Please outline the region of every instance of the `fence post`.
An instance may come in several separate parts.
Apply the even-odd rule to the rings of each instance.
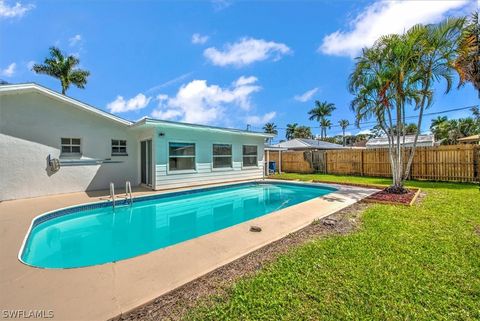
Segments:
[[[474,181],[480,182],[480,172],[479,174],[480,168],[480,145],[476,146],[474,146],[473,153],[473,171]]]
[[[408,174],[407,179],[410,180],[412,179],[412,175],[414,164],[414,159],[412,159],[412,162],[410,167],[409,170]],[[411,154],[413,151],[413,147],[410,148],[410,152]],[[410,154],[409,155],[407,158],[407,163],[408,165],[408,160],[410,156]],[[418,152],[418,150],[417,148],[415,152]]]
[[[361,176],[364,176],[364,150],[361,150]]]
[[[326,150],[324,155],[325,155],[324,159],[325,163],[324,169],[325,167],[324,173],[327,174],[328,174],[328,150]]]

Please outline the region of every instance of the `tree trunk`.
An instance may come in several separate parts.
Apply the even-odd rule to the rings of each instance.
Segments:
[[[420,127],[422,122],[424,107],[423,109],[423,105],[420,110],[418,122],[417,127],[417,131],[415,135],[414,141],[411,149],[405,170],[403,180],[404,180],[408,179],[410,172],[411,167],[415,153],[419,134],[420,132]]]
[[[409,156],[405,170],[404,175],[404,181],[408,178],[415,153],[419,134],[421,129],[421,125],[423,117],[423,113],[425,108],[426,99],[426,95],[424,94],[421,103],[420,108],[419,116],[417,124],[417,131],[415,135],[414,141]],[[430,79],[428,79],[425,84],[423,90],[423,92],[425,93],[428,88],[430,84]]]

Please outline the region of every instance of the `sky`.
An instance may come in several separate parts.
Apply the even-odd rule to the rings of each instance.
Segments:
[[[354,114],[349,108],[352,98],[347,89],[348,77],[362,48],[370,45],[382,34],[400,33],[417,23],[435,23],[447,17],[466,15],[479,8],[477,0],[433,1],[258,1],[213,0],[208,1],[70,1],[0,0],[0,79],[12,83],[34,82],[61,92],[59,80],[33,73],[31,69],[34,63],[41,63],[48,55],[48,48],[54,46],[80,59],[80,67],[91,71],[86,88],[81,90],[73,86],[66,92],[69,96],[132,121],[147,117],[244,129],[249,125],[252,130],[261,131],[265,122],[274,122],[280,130],[277,139],[284,139],[286,125],[294,122],[312,127],[313,134],[319,134],[318,123],[308,120],[307,112],[313,107],[315,100],[333,102],[337,107],[331,118],[333,125],[328,135],[340,134],[339,119],[346,119],[354,124]],[[428,113],[480,104],[477,94],[470,84],[444,95],[445,84],[438,83],[433,105]],[[358,128],[351,124],[346,131],[352,134],[368,131],[370,123]],[[470,116],[468,109],[444,114],[450,118]],[[426,117],[422,127],[423,132],[428,131],[431,115]]]

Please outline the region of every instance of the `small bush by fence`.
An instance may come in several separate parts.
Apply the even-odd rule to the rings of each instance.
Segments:
[[[390,165],[388,149],[349,149],[351,150],[301,151],[288,151],[282,153],[282,171],[288,172],[305,173],[318,172],[332,174],[370,176],[391,177]],[[415,154],[410,173],[410,178],[417,179],[447,181],[480,182],[480,145],[454,145],[452,146],[424,147],[417,148]],[[278,153],[270,153],[270,160],[278,162]],[[404,160],[407,161],[410,150],[406,148]]]

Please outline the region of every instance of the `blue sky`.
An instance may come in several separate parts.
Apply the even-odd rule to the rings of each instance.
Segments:
[[[355,120],[349,108],[351,97],[347,90],[347,79],[359,50],[382,34],[401,31],[416,23],[434,23],[447,16],[468,14],[478,5],[476,1],[405,1],[401,2],[349,1],[179,1],[87,1],[20,1],[0,0],[0,78],[11,83],[35,82],[60,92],[59,82],[47,76],[34,74],[29,70],[33,62],[42,62],[52,44],[80,58],[81,66],[91,72],[86,89],[69,88],[68,95],[131,120],[136,120],[144,116],[240,128],[250,125],[258,131],[266,121],[274,121],[280,129],[279,138],[283,138],[285,124],[295,122],[313,127],[313,133],[319,133],[318,125],[308,120],[307,114],[315,99],[333,102],[338,107],[331,119],[334,125],[341,119]],[[478,104],[478,97],[471,84],[443,96],[444,84],[439,84],[432,112]],[[446,114],[449,118],[469,116],[468,110]],[[351,125],[348,132],[355,133],[370,128],[366,125],[359,129]],[[338,127],[331,127],[330,135],[341,133]],[[428,116],[422,129],[427,131],[430,121]]]

